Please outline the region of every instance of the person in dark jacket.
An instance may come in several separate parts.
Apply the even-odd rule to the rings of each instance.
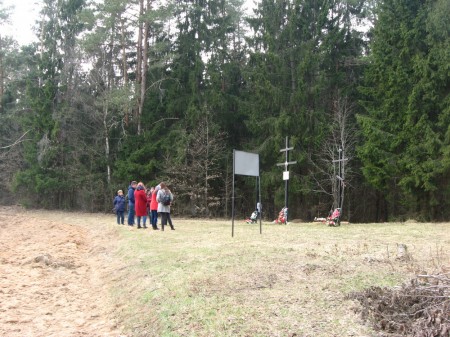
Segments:
[[[134,192],[136,188],[137,184],[137,182],[136,181],[132,181],[128,189],[128,204],[129,208],[128,217],[128,225],[130,226],[134,226],[135,214],[135,199]]]
[[[115,197],[113,202],[117,217],[117,224],[121,224],[124,225],[124,216],[125,206],[126,202],[122,190],[120,190],[117,192],[117,196]]]

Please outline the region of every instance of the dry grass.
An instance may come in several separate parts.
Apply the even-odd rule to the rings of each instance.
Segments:
[[[122,262],[111,276],[112,295],[117,308],[115,312],[127,334],[136,336],[377,336],[371,328],[362,324],[360,317],[354,310],[359,304],[345,298],[349,293],[372,286],[395,286],[424,271],[432,272],[449,266],[450,254],[445,248],[450,246],[449,224],[396,223],[386,224],[347,224],[335,229],[320,224],[290,224],[286,226],[266,224],[260,236],[258,226],[236,222],[235,238],[231,238],[231,221],[175,220],[176,231],[131,230],[126,226],[112,226],[119,238],[114,256]],[[408,256],[397,258],[398,243],[407,244]]]

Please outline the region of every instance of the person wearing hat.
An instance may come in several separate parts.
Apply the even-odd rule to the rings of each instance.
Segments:
[[[113,203],[116,211],[117,219],[117,224],[121,224],[124,225],[124,218],[125,204],[126,202],[122,190],[118,190],[117,195],[114,199]]]

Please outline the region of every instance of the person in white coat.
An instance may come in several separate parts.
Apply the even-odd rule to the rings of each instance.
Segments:
[[[164,182],[159,183],[160,188],[157,193],[158,211],[159,216],[160,214],[161,220],[161,231],[164,231],[164,227],[167,225],[168,219],[171,230],[175,230],[175,229],[170,218],[170,207],[173,200],[173,195]]]

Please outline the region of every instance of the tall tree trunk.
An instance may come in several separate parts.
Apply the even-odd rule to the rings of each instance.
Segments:
[[[0,114],[2,111],[2,106],[1,102],[3,97],[4,91],[4,72],[3,57],[3,53],[4,55],[2,48],[3,50],[2,37],[0,33]]]
[[[208,162],[209,164],[209,145],[210,147],[209,140],[209,119],[207,115],[206,117],[206,139],[205,146],[206,144],[205,172],[205,212],[207,216],[209,216],[208,197],[208,190],[209,170],[208,172],[209,167]]]
[[[121,36],[122,61],[122,63],[123,83],[124,87],[128,87],[128,68],[127,64],[126,45],[126,38],[124,20],[121,15],[120,13],[118,18],[120,22]],[[124,112],[124,116],[125,124],[127,127],[129,123],[129,111],[128,107],[127,107]]]
[[[105,153],[107,176],[107,180],[108,186],[110,186],[111,180],[111,174],[110,161],[109,159],[110,155],[110,151],[109,132],[107,123],[108,111],[108,106],[106,102],[105,103],[105,104],[103,112],[103,123],[105,138]]]
[[[148,50],[149,46],[148,42],[149,28],[149,24],[148,19],[145,19],[142,27],[142,23],[140,23],[140,38],[138,38],[139,48],[140,52],[138,56],[138,65],[139,69],[138,76],[139,76],[138,80],[140,92],[138,96],[138,103],[137,126],[137,134],[140,135],[142,131],[141,121],[142,117],[145,99],[146,89],[146,83],[148,67]],[[147,0],[145,8],[145,14],[150,10],[150,0]],[[140,18],[144,13],[144,7],[143,0],[141,0],[141,7]]]
[[[295,61],[293,53],[294,53],[293,47],[291,47],[290,56],[290,61],[291,79],[291,91],[292,98],[295,94],[296,90],[296,85],[295,66]]]
[[[139,0],[140,10],[139,8],[138,26],[138,30],[137,53],[137,57],[136,80],[137,100],[138,106],[135,110],[135,114],[136,122],[138,126],[138,134],[140,134],[140,112],[139,108],[140,104],[140,87],[142,83],[142,50],[143,28],[143,21],[142,21],[144,10],[144,0]]]

